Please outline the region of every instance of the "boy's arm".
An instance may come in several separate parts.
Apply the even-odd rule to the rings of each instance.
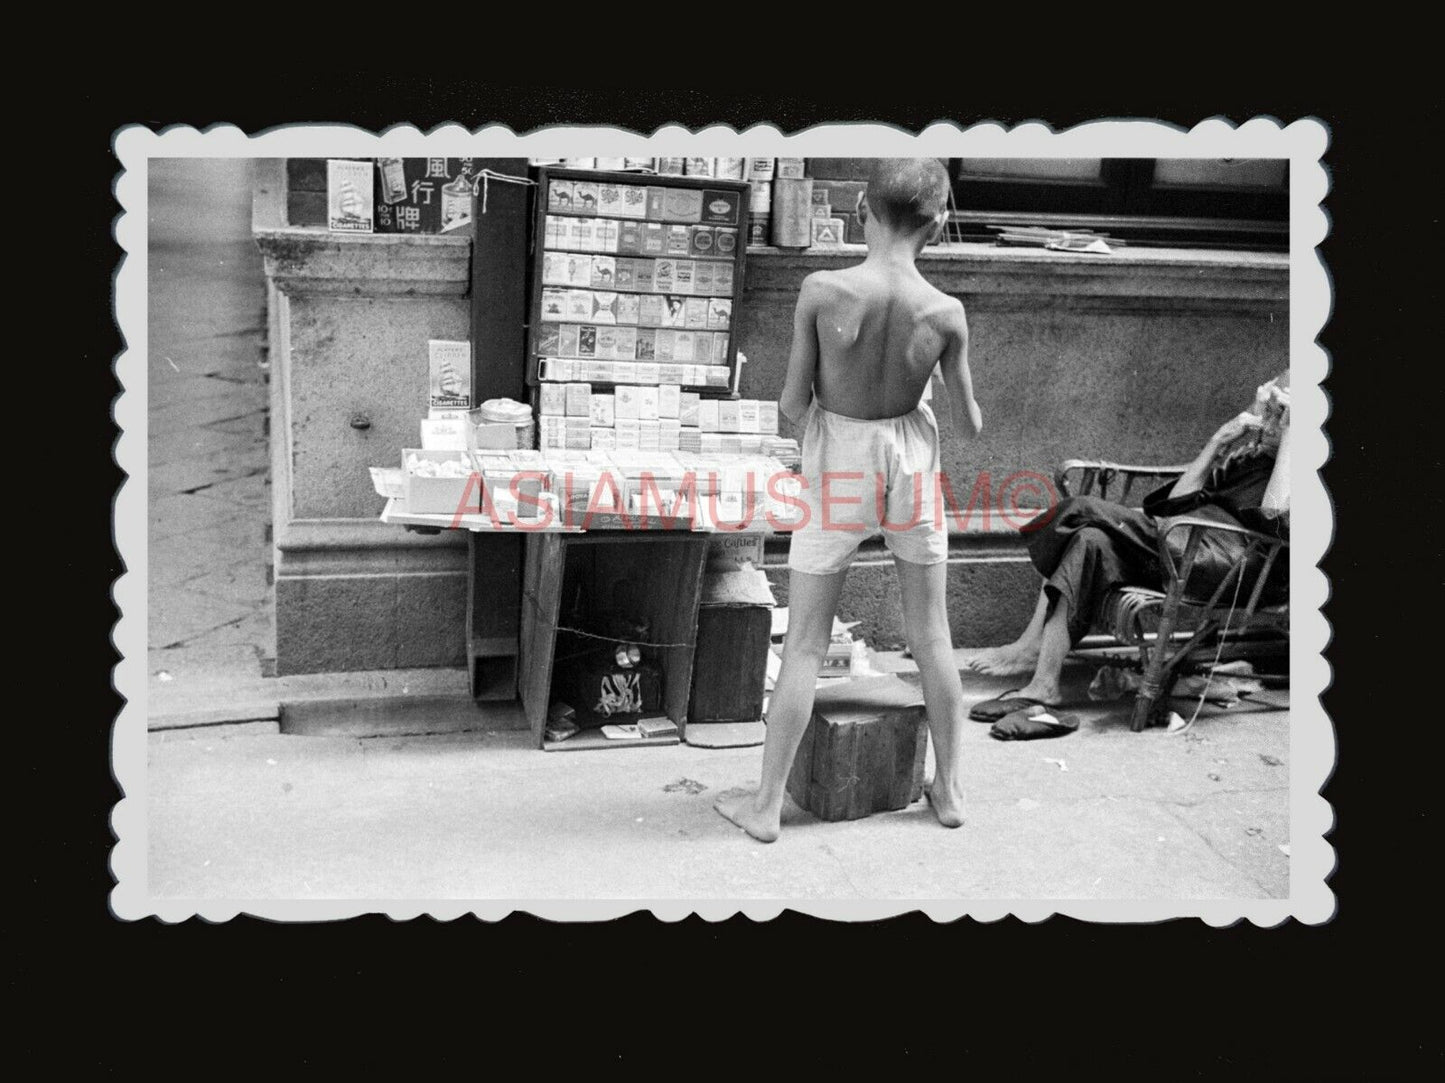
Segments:
[[[801,286],[795,312],[792,342],[783,392],[779,401],[780,412],[795,424],[800,424],[812,401],[814,380],[819,352],[816,322],[820,297],[820,285],[815,274],[806,277]]]
[[[983,424],[981,411],[974,397],[968,358],[968,330],[965,313],[960,303],[950,326],[947,344],[940,360],[940,366],[949,397],[954,420],[964,435],[971,438],[980,434]]]

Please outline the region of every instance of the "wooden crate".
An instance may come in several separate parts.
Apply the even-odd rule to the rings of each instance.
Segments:
[[[801,806],[821,819],[831,821],[862,818],[876,812],[902,809],[921,798],[927,742],[926,715],[920,690],[894,675],[845,681],[817,690],[813,715],[802,741],[787,783],[787,793]]]
[[[526,536],[525,543],[519,690],[525,715],[538,747],[549,747],[544,735],[551,695],[559,627],[567,627],[563,615],[577,583],[592,593],[594,612],[611,597],[614,583],[626,582],[635,593],[639,615],[649,620],[652,642],[679,644],[649,652],[663,672],[663,711],[678,727],[680,738],[687,724],[703,569],[707,553],[707,536],[688,532],[592,532],[581,534],[534,533]],[[611,741],[595,731],[585,731],[556,746],[560,748],[621,747],[677,742],[675,738]]]

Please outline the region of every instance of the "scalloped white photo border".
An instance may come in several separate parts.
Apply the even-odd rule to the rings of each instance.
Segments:
[[[113,146],[121,167],[114,188],[120,208],[114,234],[124,254],[115,277],[114,311],[125,345],[115,364],[122,389],[113,411],[121,433],[114,456],[126,474],[113,508],[116,543],[127,569],[111,591],[121,615],[112,638],[122,658],[113,674],[125,702],[112,732],[113,771],[122,795],[112,811],[111,910],[118,918],[223,921],[242,913],[277,920],[330,920],[375,912],[402,920],[422,915],[448,920],[471,913],[490,922],[517,910],[554,920],[605,920],[644,910],[672,922],[694,913],[711,922],[741,913],[754,920],[769,920],[787,909],[829,919],[871,920],[920,910],[939,922],[966,916],[989,923],[1011,914],[1031,923],[1059,915],[1104,922],[1150,922],[1194,916],[1216,927],[1242,921],[1271,927],[1292,918],[1311,925],[1329,921],[1334,914],[1332,808],[1320,793],[1333,771],[1336,750],[1333,726],[1318,700],[1331,678],[1322,653],[1331,635],[1322,611],[1330,586],[1318,566],[1333,536],[1333,507],[1318,473],[1330,454],[1323,427],[1330,408],[1322,385],[1330,359],[1317,340],[1331,312],[1332,282],[1317,250],[1330,223],[1322,205],[1331,184],[1323,159],[1330,137],[1324,122],[1256,117],[1237,124],[1225,118],[1206,119],[1188,130],[1148,119],[1100,119],[1055,132],[1045,123],[934,123],[916,135],[885,124],[821,124],[787,137],[766,124],[739,131],[719,124],[694,133],[675,124],[648,135],[613,127],[553,127],[520,137],[500,124],[470,131],[453,123],[424,133],[412,126],[394,126],[379,134],[344,125],[285,125],[251,136],[233,126],[149,128],[128,125],[116,133]],[[1289,158],[1290,354],[1293,442],[1291,588],[1290,894],[1284,899],[1178,900],[563,900],[249,900],[152,898],[147,881],[147,304],[148,160],[163,157],[561,157],[593,154],[612,156],[694,155],[1019,157]]]

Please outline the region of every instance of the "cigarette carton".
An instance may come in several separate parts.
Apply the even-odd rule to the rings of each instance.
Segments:
[[[562,416],[566,414],[566,389],[562,384],[541,384],[539,391],[540,405],[540,413],[544,416]]]
[[[659,387],[654,386],[639,386],[638,391],[638,399],[639,419],[646,421],[650,420],[655,422],[659,417]]]
[[[660,365],[656,363],[640,363],[637,368],[638,383],[656,385],[660,382]]]
[[[657,387],[657,415],[661,418],[677,420],[679,416],[681,401],[681,389],[679,385],[673,384],[664,384]]]
[[[779,412],[777,402],[760,401],[758,405],[758,417],[759,433],[775,435],[779,433]]]
[[[615,388],[614,419],[619,423],[625,420],[635,421],[641,418],[640,388],[626,385],[619,385]]]
[[[679,395],[678,418],[681,424],[685,426],[696,427],[699,423],[699,412],[700,396],[697,392],[680,391]]]
[[[700,221],[703,213],[704,192],[696,189],[670,188],[663,190],[662,215],[664,221],[676,223],[694,223]]]
[[[803,179],[806,175],[804,158],[777,158],[775,169],[775,178],[782,179]]]
[[[710,399],[700,399],[698,406],[698,426],[704,434],[715,433],[719,431],[720,417],[720,400]]]
[[[565,385],[565,414],[570,418],[584,418],[590,415],[590,406],[591,386],[586,383],[575,383]]]
[[[714,160],[713,176],[720,179],[730,179],[743,180],[746,169],[746,159],[739,157],[723,157]]]
[[[707,190],[703,193],[700,210],[700,221],[706,224],[729,226],[736,226],[739,220],[741,192],[733,190]]]
[[[740,412],[738,400],[725,400],[718,401],[718,430],[724,433],[740,433]]]
[[[757,400],[742,399],[737,402],[738,414],[738,431],[744,433],[757,434],[760,430],[759,404]]]
[[[611,428],[615,421],[615,394],[595,394],[590,395],[590,422],[594,426]]]
[[[775,158],[747,158],[747,171],[748,179],[755,181],[772,181],[775,171]]]

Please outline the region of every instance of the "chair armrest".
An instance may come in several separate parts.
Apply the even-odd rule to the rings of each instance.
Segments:
[[[1173,520],[1161,531],[1158,540],[1159,557],[1166,574],[1166,605],[1176,605],[1186,594],[1195,556],[1206,532],[1213,531],[1238,535],[1247,538],[1251,547],[1257,544],[1261,547],[1264,563],[1258,572],[1245,612],[1252,614],[1261,596],[1268,574],[1281,552],[1289,549],[1287,540],[1235,524],[1197,517],[1184,516]],[[1189,531],[1180,564],[1176,563],[1167,539],[1181,528]],[[1217,599],[1230,577],[1226,575],[1214,593]],[[1241,564],[1236,591],[1243,586],[1243,569]]]
[[[1117,477],[1123,477],[1122,495],[1127,496],[1135,481],[1141,478],[1154,478],[1161,482],[1182,476],[1188,466],[1123,464],[1103,460],[1071,459],[1063,462],[1055,473],[1055,482],[1061,496],[1080,495],[1093,495],[1097,483],[1100,496],[1107,497],[1109,484]],[[1069,474],[1079,473],[1078,492],[1074,492],[1069,481]]]
[[[1263,533],[1241,525],[1197,517],[1183,516],[1172,519],[1165,530],[1161,532],[1160,543],[1163,547],[1166,538],[1178,529],[1197,526],[1205,529],[1237,534],[1256,540],[1268,546],[1288,547],[1289,543],[1286,539]]]

